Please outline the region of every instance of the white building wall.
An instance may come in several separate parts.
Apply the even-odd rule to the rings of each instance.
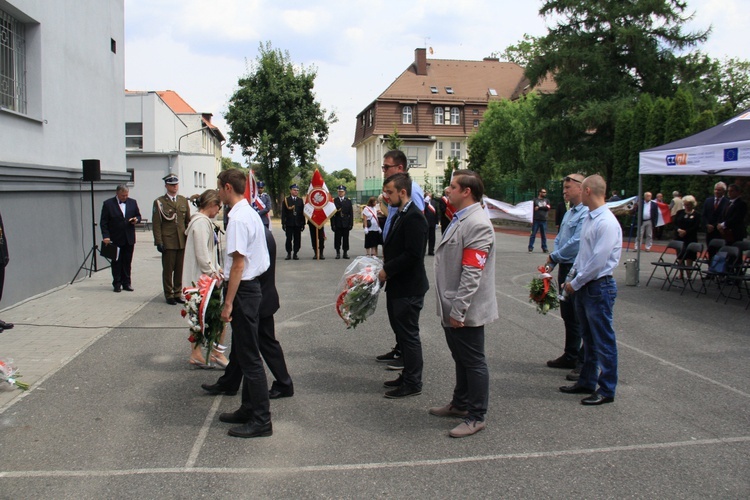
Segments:
[[[0,0],[0,8],[25,25],[27,109],[26,114],[0,109],[0,205],[9,245],[10,262],[6,270],[5,288],[0,309],[69,282],[100,235],[97,228],[92,240],[92,218],[98,222],[102,200],[114,195],[114,187],[127,179],[125,158],[123,89],[124,81],[124,0]],[[82,182],[82,160],[90,158],[101,160],[102,181],[91,184]],[[94,213],[90,208],[93,193]]]

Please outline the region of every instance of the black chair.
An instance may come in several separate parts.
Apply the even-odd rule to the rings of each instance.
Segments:
[[[705,246],[701,242],[693,242],[688,244],[683,255],[683,259],[672,267],[673,276],[667,289],[668,292],[676,280],[682,281],[682,290],[680,294],[681,296],[689,286],[691,291],[695,292],[693,285],[699,278],[702,264],[699,260],[703,254]],[[688,264],[685,262],[692,257],[692,263]]]
[[[750,241],[742,240],[743,241],[738,241],[733,243],[732,246],[733,246],[737,247],[740,251],[741,253],[750,250]]]
[[[709,283],[715,283],[719,291],[716,301],[723,295],[722,289],[727,283],[727,277],[736,274],[738,266],[741,264],[739,260],[740,253],[738,247],[728,246],[723,246],[718,250],[713,259],[715,259],[722,254],[724,254],[725,262],[722,270],[713,268],[711,264],[705,269],[700,270],[701,287],[697,294],[698,297],[702,293],[707,294]]]
[[[708,243],[705,255],[701,260],[701,265],[709,265],[711,256],[715,255],[715,253],[722,247],[727,245],[725,239],[715,238]]]
[[[730,298],[741,300],[743,289],[748,300],[748,303],[745,308],[746,310],[750,305],[750,248],[742,252],[742,260],[736,268],[737,272],[727,277],[727,282],[729,286],[729,289],[725,299],[725,305]],[[737,289],[738,295],[737,297],[733,297],[732,295],[735,288]]]
[[[675,240],[671,240],[656,262],[651,262],[654,268],[646,284],[648,286],[657,269],[661,268],[665,274],[665,278],[656,278],[658,279],[663,279],[662,290],[665,283],[670,282],[670,278],[671,268],[678,263],[678,258],[683,246],[683,242]],[[669,256],[668,254],[670,250],[674,250],[674,260],[669,260]]]

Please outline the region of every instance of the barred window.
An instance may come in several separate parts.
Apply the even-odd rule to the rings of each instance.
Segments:
[[[26,86],[25,25],[4,11],[0,9],[0,106],[23,114],[27,113]]]

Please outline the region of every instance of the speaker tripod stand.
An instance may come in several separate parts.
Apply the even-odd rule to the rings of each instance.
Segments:
[[[70,283],[73,284],[82,270],[88,270],[88,277],[91,277],[93,272],[98,272],[99,270],[96,257],[99,248],[97,244],[96,233],[96,227],[94,207],[94,182],[93,179],[90,183],[91,187],[90,193],[91,205],[91,219],[92,241],[92,247],[88,252],[81,265]],[[106,266],[100,269],[106,269],[111,266]]]

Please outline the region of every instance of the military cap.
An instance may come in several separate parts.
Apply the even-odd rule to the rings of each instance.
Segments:
[[[259,188],[263,188],[265,187],[265,183],[262,181],[258,181],[257,183],[257,187]]]
[[[337,189],[337,190],[342,191],[346,191],[346,187],[343,185],[339,185]]]
[[[298,185],[297,184],[294,184],[290,185],[289,189],[291,190],[292,189],[299,189]]]
[[[163,177],[164,183],[170,185],[174,185],[179,184],[179,180],[177,176],[173,174],[168,174],[167,176]]]

